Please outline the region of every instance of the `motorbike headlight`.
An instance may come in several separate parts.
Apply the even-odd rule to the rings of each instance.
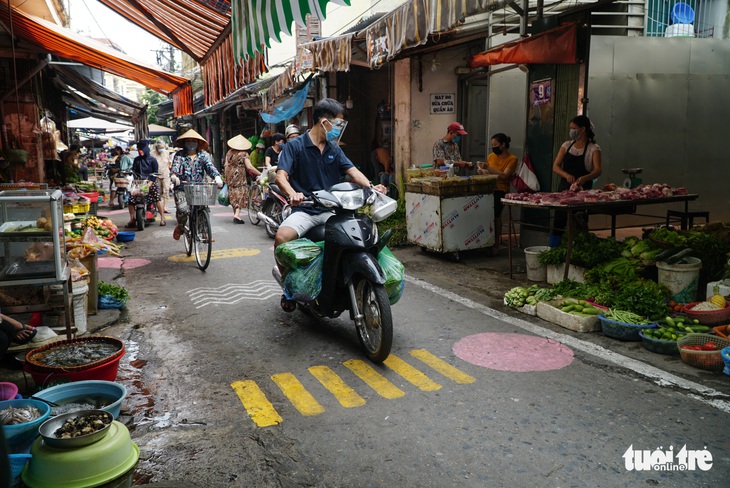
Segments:
[[[365,205],[365,197],[363,188],[360,188],[355,190],[339,192],[334,190],[331,194],[337,198],[344,209],[349,210],[357,210]]]

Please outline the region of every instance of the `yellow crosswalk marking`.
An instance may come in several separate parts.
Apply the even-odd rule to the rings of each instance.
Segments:
[[[358,407],[363,405],[367,402],[361,397],[339,377],[336,373],[326,366],[313,366],[308,369],[313,376],[322,383],[322,385],[332,393],[342,406],[347,408]]]
[[[393,399],[401,397],[405,395],[405,393],[384,377],[371,366],[361,360],[349,360],[342,363],[357,376],[374,390],[381,396],[387,399]]]
[[[250,380],[233,382],[231,386],[238,396],[252,420],[260,427],[266,427],[276,425],[282,422],[282,418],[267,399],[265,395],[254,381]]]
[[[443,387],[439,384],[434,382],[421,372],[396,356],[391,354],[383,363],[415,386],[424,391],[435,391]]]
[[[474,382],[475,378],[459,370],[453,366],[440,359],[424,349],[410,351],[410,354],[434,369],[443,375],[459,384],[469,384]]]
[[[279,387],[283,393],[300,413],[305,416],[312,416],[317,415],[325,411],[324,407],[310,394],[296,377],[290,373],[279,373],[270,377]]]
[[[260,254],[262,250],[247,248],[235,248],[231,249],[211,250],[211,260],[228,258],[239,257],[245,257],[254,256]],[[195,255],[188,256],[185,254],[177,254],[167,258],[168,261],[177,262],[190,262],[195,261]]]

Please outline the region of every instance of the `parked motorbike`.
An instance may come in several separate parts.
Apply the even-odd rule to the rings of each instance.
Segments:
[[[264,222],[267,235],[271,238],[274,238],[280,225],[291,212],[291,208],[286,197],[277,184],[269,182],[269,190],[261,210],[257,215],[258,219]]]
[[[381,363],[389,356],[392,344],[392,317],[389,298],[384,286],[385,276],[378,262],[378,256],[392,235],[390,229],[380,238],[375,222],[382,221],[397,210],[397,202],[368,188],[364,188],[354,183],[339,183],[329,189],[315,192],[301,204],[334,212],[325,224],[313,228],[304,237],[316,242],[324,241],[321,284],[321,290],[312,302],[296,301],[296,306],[305,313],[321,317],[337,318],[343,311],[348,310],[355,325],[359,341],[369,359],[376,363]],[[273,276],[284,290],[284,280],[278,266],[273,267]],[[371,205],[372,217],[356,211],[366,205]]]

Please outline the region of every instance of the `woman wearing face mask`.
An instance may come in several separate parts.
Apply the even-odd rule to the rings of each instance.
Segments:
[[[509,152],[511,138],[503,133],[498,133],[492,136],[491,141],[492,152],[488,155],[486,163],[478,162],[479,169],[477,170],[479,174],[492,174],[497,176],[498,180],[493,196],[494,200],[495,232],[496,236],[495,245],[491,248],[493,256],[498,253],[499,240],[502,227],[501,215],[503,208],[501,200],[509,191],[510,184],[510,180],[517,166],[517,157]]]
[[[205,151],[209,145],[207,141],[195,131],[191,129],[186,132],[175,141],[175,146],[182,148],[174,155],[171,171],[171,182],[175,185],[174,192],[174,198],[176,206],[176,213],[177,225],[174,230],[173,237],[177,241],[182,235],[189,211],[184,191],[181,182],[204,182],[206,174],[214,179],[219,188],[223,188],[223,182],[220,174],[213,164],[211,155]]]
[[[273,145],[266,149],[264,159],[266,171],[272,166],[276,166],[278,162],[279,155],[283,149],[286,139],[284,135],[280,133],[275,133],[272,137]]]
[[[602,171],[601,148],[596,144],[591,122],[587,116],[581,115],[570,120],[570,140],[563,143],[553,164],[553,172],[561,177],[558,192],[570,189],[574,191],[587,190],[592,188],[594,179],[601,175]],[[553,235],[562,235],[567,219],[567,214],[563,212],[556,212]],[[587,227],[587,216],[581,216],[580,220],[585,220],[583,227]]]

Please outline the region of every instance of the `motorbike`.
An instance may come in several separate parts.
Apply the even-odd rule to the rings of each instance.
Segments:
[[[386,218],[397,210],[397,202],[373,190],[350,182],[337,184],[326,190],[316,191],[301,204],[335,213],[325,224],[314,227],[304,237],[316,242],[324,242],[320,293],[311,301],[296,301],[296,307],[304,313],[318,317],[338,318],[345,310],[349,311],[350,319],[354,321],[359,341],[369,359],[376,363],[381,363],[389,356],[393,338],[392,317],[389,296],[385,289],[385,276],[378,262],[378,256],[390,239],[390,229],[379,237],[376,223]],[[284,290],[284,281],[277,262],[272,271],[274,277]],[[372,216],[357,212],[365,205],[371,205]]]
[[[124,172],[119,172],[114,179],[115,184],[116,188],[116,194],[117,202],[120,208],[127,208],[129,200],[129,195],[128,186],[132,183],[133,179],[133,173],[130,171],[126,171]]]
[[[140,196],[144,198],[136,198],[134,203],[135,209],[135,218],[137,225],[137,230],[140,231],[144,230],[145,224],[148,223],[153,223],[156,219],[158,211],[156,202],[152,202],[148,201],[147,197],[149,190],[149,185],[151,182],[147,180],[134,180],[134,186],[132,190],[132,196]],[[153,173],[149,176],[161,177],[161,173]]]
[[[274,238],[280,225],[288,216],[291,212],[291,208],[286,197],[277,184],[269,181],[269,189],[261,209],[257,214],[258,219],[264,222],[267,235],[271,238]]]

